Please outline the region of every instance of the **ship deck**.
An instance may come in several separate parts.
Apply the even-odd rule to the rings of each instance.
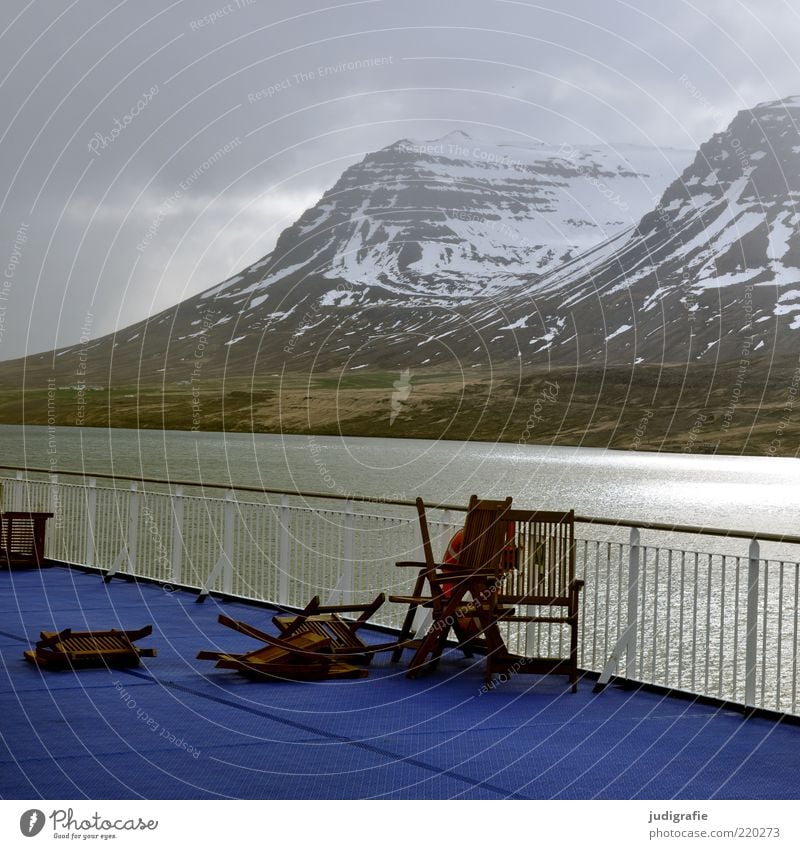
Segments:
[[[218,624],[219,612],[272,631],[270,610],[260,605],[210,598],[202,605],[190,591],[167,592],[156,584],[115,579],[106,585],[98,574],[59,566],[41,570],[0,572],[0,740],[0,797],[8,799],[287,799],[788,799],[800,796],[797,782],[799,726],[762,716],[744,717],[740,710],[634,688],[611,687],[593,694],[593,680],[584,680],[575,696],[562,676],[517,676],[485,693],[480,660],[449,653],[430,675],[410,681],[385,655],[374,661],[367,679],[318,683],[255,682],[195,658],[199,649],[247,651],[255,642]],[[118,628],[133,629],[148,624],[155,630],[139,644],[156,648],[159,655],[130,670],[40,671],[22,658],[41,630]]]

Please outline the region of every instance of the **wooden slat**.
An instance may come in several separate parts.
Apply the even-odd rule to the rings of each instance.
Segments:
[[[335,652],[339,649],[358,649],[367,647],[354,632],[354,628],[360,623],[355,622],[351,623],[342,619],[335,613],[326,613],[304,617],[300,617],[300,622],[296,621],[294,617],[276,617],[272,620],[286,633],[315,633],[328,639],[331,643],[331,649]],[[372,604],[363,607],[374,609],[376,605]]]
[[[26,565],[39,565],[43,557],[44,549],[45,527],[47,519],[51,517],[53,513],[37,513],[15,512],[11,511],[3,514],[0,518],[0,554],[11,562]]]

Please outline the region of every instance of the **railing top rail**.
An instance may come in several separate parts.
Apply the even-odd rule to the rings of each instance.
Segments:
[[[720,536],[748,540],[754,540],[792,544],[800,544],[800,535],[786,535],[753,531],[715,528],[711,527],[640,521],[581,516],[575,515],[575,523],[591,524],[611,526],[697,535]]]
[[[66,475],[107,480],[157,484],[169,486],[187,486],[201,489],[232,490],[274,495],[282,495],[312,499],[323,499],[408,507],[415,507],[415,501],[388,499],[379,497],[325,492],[309,492],[226,483],[189,481],[138,476],[131,476],[52,468],[42,468],[0,465],[0,470],[20,472]],[[800,544],[800,535],[786,535],[744,530],[714,528],[699,526],[575,515],[575,523],[700,535],[792,544]],[[465,504],[426,503],[427,508],[466,512]]]

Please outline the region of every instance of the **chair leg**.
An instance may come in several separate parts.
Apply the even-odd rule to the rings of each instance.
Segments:
[[[469,644],[469,635],[464,630],[458,622],[454,622],[453,626],[453,630],[459,643],[459,647],[466,658],[470,659],[475,655]]]
[[[417,609],[417,605],[410,605],[406,613],[398,639],[398,643],[402,643],[408,640],[412,637],[412,631],[413,623]],[[401,660],[404,649],[401,647],[393,650],[391,657],[391,663],[397,663]]]
[[[572,693],[577,693],[578,679],[577,671],[578,649],[578,616],[576,610],[571,617],[570,627],[571,629],[570,654],[570,680],[572,685],[571,689]]]
[[[455,600],[451,599],[445,607],[442,615],[433,621],[427,634],[423,637],[419,647],[413,657],[408,668],[406,675],[411,678],[416,677],[418,670],[424,666],[429,670],[435,668],[443,651],[447,636],[451,628],[454,618],[453,614],[460,599]],[[430,654],[430,661],[425,660]]]

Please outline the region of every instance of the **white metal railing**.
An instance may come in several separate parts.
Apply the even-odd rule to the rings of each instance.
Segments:
[[[221,490],[213,498],[189,486],[119,480],[99,484],[96,479],[16,473],[3,479],[2,509],[51,511],[46,548],[47,558],[102,569],[107,575],[126,574],[157,580],[168,593],[177,585],[302,608],[314,594],[333,604],[369,600],[379,593],[408,593],[415,576],[394,566],[395,561],[423,559],[415,510],[408,503],[379,504],[285,493]],[[640,527],[631,527],[627,541],[578,537],[577,572],[586,583],[581,598],[580,666],[601,673],[601,683],[616,673],[628,679],[798,715],[800,561],[763,558],[758,540],[750,540],[748,555],[702,551],[671,545],[642,545]],[[564,627],[534,624],[504,626],[510,648],[530,655],[566,653],[568,636]],[[430,523],[435,553],[439,553],[464,516],[456,508],[436,509]],[[380,624],[398,627],[406,610],[386,603],[374,618]],[[607,520],[583,520],[590,533]],[[718,545],[731,541],[715,536]]]

